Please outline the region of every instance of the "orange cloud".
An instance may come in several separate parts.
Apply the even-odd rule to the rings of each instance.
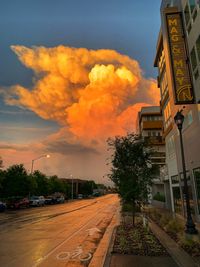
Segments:
[[[89,50],[82,48],[73,48],[62,46],[52,48],[38,47],[29,48],[22,46],[11,46],[12,50],[17,54],[20,61],[27,67],[32,69],[35,75],[32,88],[26,88],[19,85],[12,86],[5,97],[6,103],[10,105],[17,105],[31,110],[41,117],[48,120],[54,120],[64,127],[75,139],[87,144],[92,140],[102,141],[111,136],[120,134],[124,134],[128,131],[135,130],[135,124],[137,113],[142,106],[150,104],[158,104],[159,98],[159,91],[156,86],[156,82],[152,79],[146,79],[142,76],[142,72],[137,61],[111,50]]]

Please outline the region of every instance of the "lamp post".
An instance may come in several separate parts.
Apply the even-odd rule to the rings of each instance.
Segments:
[[[47,154],[43,155],[42,155],[32,160],[31,171],[31,175],[33,172],[34,163],[37,159],[38,160],[44,157],[48,158],[51,156]]]
[[[189,234],[197,234],[198,232],[193,221],[191,214],[190,202],[189,197],[189,193],[187,181],[186,170],[185,160],[183,144],[182,131],[182,127],[184,120],[184,116],[182,113],[183,110],[181,109],[180,111],[178,110],[174,118],[174,120],[176,124],[179,131],[180,141],[181,154],[182,164],[183,173],[184,183],[184,194],[186,202],[186,214],[187,212],[186,227],[185,232]]]

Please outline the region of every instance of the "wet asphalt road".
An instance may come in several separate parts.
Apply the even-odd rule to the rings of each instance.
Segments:
[[[1,235],[0,242],[0,267],[48,267],[80,266],[89,262],[99,243],[106,229],[119,206],[119,198],[115,195],[107,195],[96,199],[79,200],[57,205],[26,209],[15,211],[9,211],[0,214],[0,231]]]

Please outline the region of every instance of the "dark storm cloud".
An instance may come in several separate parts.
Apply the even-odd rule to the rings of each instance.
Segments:
[[[53,153],[57,153],[65,155],[84,154],[93,154],[98,155],[99,153],[98,151],[91,147],[88,147],[81,144],[71,144],[64,140],[55,140],[57,141],[49,142],[45,142],[45,149],[49,152]]]

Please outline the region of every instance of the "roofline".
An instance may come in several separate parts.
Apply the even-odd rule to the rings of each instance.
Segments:
[[[162,30],[160,29],[157,42],[156,51],[156,55],[154,61],[154,67],[158,67],[158,63],[157,65],[158,61],[160,52],[162,44],[163,44],[163,39]]]

